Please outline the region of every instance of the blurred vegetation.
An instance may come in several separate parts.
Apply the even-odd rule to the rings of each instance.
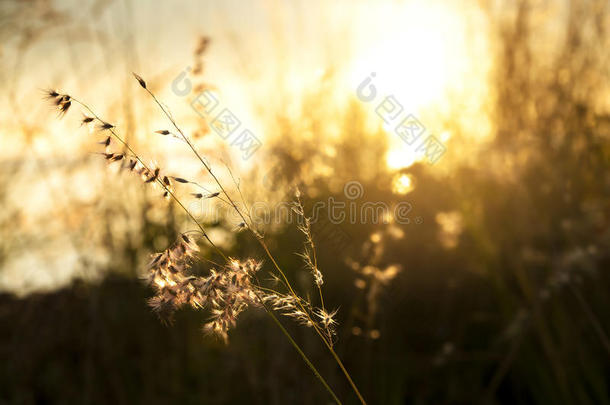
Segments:
[[[350,242],[336,249],[328,238],[319,245],[319,260],[325,273],[327,306],[340,308],[337,350],[370,404],[610,404],[610,279],[606,269],[610,268],[610,117],[608,99],[610,5],[599,1],[569,1],[564,22],[541,20],[541,6],[524,0],[509,8],[484,4],[495,59],[488,110],[493,122],[493,136],[470,151],[468,160],[452,159],[450,170],[441,172],[423,162],[395,172],[387,168],[382,158],[387,148],[382,131],[366,127],[363,108],[356,100],[346,105],[340,114],[329,114],[324,105],[324,85],[304,95],[299,117],[277,114],[268,119],[276,137],[266,139],[265,165],[256,168],[242,180],[246,194],[257,200],[286,198],[298,182],[309,201],[344,200],[343,184],[358,179],[369,198],[392,204],[407,200],[423,223],[357,224],[340,225]],[[206,314],[182,310],[170,327],[162,325],[145,304],[150,293],[136,278],[148,255],[174,239],[183,220],[172,205],[158,205],[154,192],[133,186],[134,182],[111,175],[101,180],[103,193],[92,204],[80,206],[59,192],[65,204],[36,229],[49,229],[58,221],[73,225],[68,236],[77,253],[80,278],[60,290],[19,297],[6,293],[0,296],[0,404],[78,403],[256,403],[260,404],[329,403],[327,394],[263,312],[249,311],[232,333],[229,346],[203,337],[200,327]],[[26,231],[26,218],[5,201],[6,191],[23,172],[47,170],[30,161],[4,161],[0,186],[2,204],[0,266],[18,252],[36,246],[53,246],[53,235]],[[295,252],[302,250],[302,238],[294,226],[274,227],[265,234],[270,246],[302,292],[312,287]],[[310,330],[284,322],[347,404],[356,402],[342,376]],[[246,233],[238,233],[229,251],[235,257],[263,256]],[[392,181],[402,173],[413,177],[416,188],[405,196],[392,192]],[[94,159],[56,164],[65,177],[85,167],[103,170]],[[462,126],[449,120],[445,125],[452,134],[447,155],[468,135]],[[545,28],[561,32],[552,50],[542,39]],[[220,220],[208,226],[231,232],[231,224]],[[95,216],[97,229],[88,229],[86,218]],[[324,132],[340,127],[341,138]],[[304,133],[312,133],[325,142],[314,142]]]

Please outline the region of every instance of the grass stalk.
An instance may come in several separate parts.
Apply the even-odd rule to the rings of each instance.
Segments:
[[[333,398],[338,405],[342,404],[332,389],[294,339],[260,297],[256,295],[266,312],[282,332],[325,388]],[[222,256],[225,261],[229,260],[222,250],[211,240],[207,232],[201,223],[195,218],[181,201],[160,179],[155,179],[168,194],[182,209],[200,230],[203,236],[214,250]],[[144,168],[149,169],[140,156],[133,149],[113,128],[107,129],[119,143],[123,145]],[[106,122],[100,117],[85,103],[71,96],[71,100],[82,106],[100,122]],[[237,209],[234,202],[230,200],[234,208]],[[185,141],[190,144],[183,134]],[[201,158],[199,159],[205,164]],[[206,164],[206,168],[210,168]]]
[[[142,86],[155,102],[195,155],[200,161],[225,196],[248,229],[253,233],[255,237],[278,272],[282,277],[292,295],[296,297],[297,295],[291,285],[287,277],[280,267],[268,248],[262,236],[253,230],[243,214],[217,177],[212,171],[210,165],[205,161],[165,107],[157,98],[146,86]],[[316,332],[322,340],[345,376],[354,392],[362,404],[366,405],[366,402],[358,389],[351,376],[334,350],[312,317],[307,309],[297,299],[297,302],[301,309],[307,316]]]

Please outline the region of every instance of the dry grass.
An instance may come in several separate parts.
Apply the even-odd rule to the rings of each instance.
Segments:
[[[137,174],[145,184],[152,184],[160,187],[164,198],[174,200],[198,228],[197,232],[222,259],[224,263],[215,263],[211,259],[195,255],[199,248],[193,238],[185,233],[171,246],[162,252],[155,254],[148,268],[148,282],[155,289],[156,295],[148,301],[154,311],[168,321],[175,310],[187,305],[199,309],[208,309],[211,315],[202,327],[206,333],[215,335],[228,343],[228,331],[236,325],[238,315],[251,306],[262,308],[270,315],[332,396],[337,403],[342,403],[295,341],[281,325],[271,311],[275,311],[314,330],[342,370],[361,403],[365,402],[348,372],[333,348],[336,338],[337,310],[329,311],[325,308],[322,291],[323,277],[317,262],[316,248],[311,230],[311,218],[307,217],[297,189],[293,209],[303,221],[299,228],[306,237],[304,251],[301,255],[319,293],[320,307],[316,306],[309,299],[298,294],[265,243],[263,232],[254,228],[248,207],[237,184],[244,209],[240,209],[235,199],[215,174],[208,160],[201,156],[192,142],[178,125],[167,109],[148,88],[144,79],[134,73],[135,78],[142,88],[146,90],[165,115],[177,132],[174,136],[180,139],[187,145],[220,190],[205,195],[191,190],[188,195],[197,199],[206,198],[217,198],[229,205],[242,220],[238,226],[239,230],[247,229],[260,245],[273,265],[272,273],[276,286],[281,286],[281,290],[262,285],[257,276],[264,263],[252,258],[241,260],[228,257],[210,237],[204,226],[187,210],[185,202],[174,187],[174,181],[186,187],[200,185],[195,181],[168,174],[159,167],[149,167],[143,160],[119,134],[114,125],[102,119],[86,104],[68,95],[52,90],[46,91],[46,97],[57,108],[59,118],[63,117],[74,103],[88,111],[92,116],[84,115],[80,125],[96,124],[96,130],[105,138],[100,143],[105,149],[100,153],[109,164],[119,163],[122,170]],[[189,263],[193,260],[204,260],[214,265],[206,276],[189,275]],[[113,138],[123,147],[124,152],[113,151]],[[159,135],[168,135],[173,133],[167,130],[158,130]]]

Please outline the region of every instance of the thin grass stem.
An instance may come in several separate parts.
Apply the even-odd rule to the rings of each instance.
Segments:
[[[212,171],[210,165],[205,161],[165,107],[149,89],[143,86],[148,93],[181,136],[210,175],[231,204],[244,223],[253,234],[286,283],[292,295],[297,296],[288,279],[269,250],[262,236],[253,230],[244,216],[217,177]],[[331,344],[327,340],[315,321],[311,316],[308,310],[297,300],[298,304],[306,315],[316,332],[322,340],[341,369],[353,390],[362,404],[366,405],[366,402],[339,357],[333,349]]]

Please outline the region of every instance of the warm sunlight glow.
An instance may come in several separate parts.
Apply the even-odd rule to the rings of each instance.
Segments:
[[[404,168],[410,166],[421,159],[421,156],[418,156],[412,148],[410,149],[405,146],[400,140],[401,139],[396,140],[392,138],[391,139],[390,147],[386,156],[386,162],[389,168],[396,169]]]
[[[377,97],[369,102],[369,110],[374,119],[378,119],[390,138],[390,148],[387,158],[388,166],[396,169],[410,166],[422,158],[415,153],[415,147],[405,148],[406,144],[392,132],[403,117],[411,113],[421,119],[420,114],[424,109],[439,107],[443,102],[451,85],[458,82],[466,63],[464,41],[465,30],[461,16],[448,5],[421,2],[408,4],[387,4],[379,8],[378,15],[368,17],[384,22],[369,33],[357,52],[350,75],[356,87],[369,77],[377,93]],[[394,122],[386,122],[375,112],[380,103],[388,96],[393,96],[403,109]],[[427,130],[431,130],[429,122],[422,122]]]
[[[392,188],[393,192],[397,194],[401,194],[404,195],[412,191],[414,187],[413,181],[410,175],[405,174],[401,174],[394,177]]]
[[[0,404],[43,403],[215,403],[402,404],[490,403],[610,405],[610,279],[607,272],[610,247],[610,0],[568,1],[429,0],[283,1],[1,0],[0,126]]]

